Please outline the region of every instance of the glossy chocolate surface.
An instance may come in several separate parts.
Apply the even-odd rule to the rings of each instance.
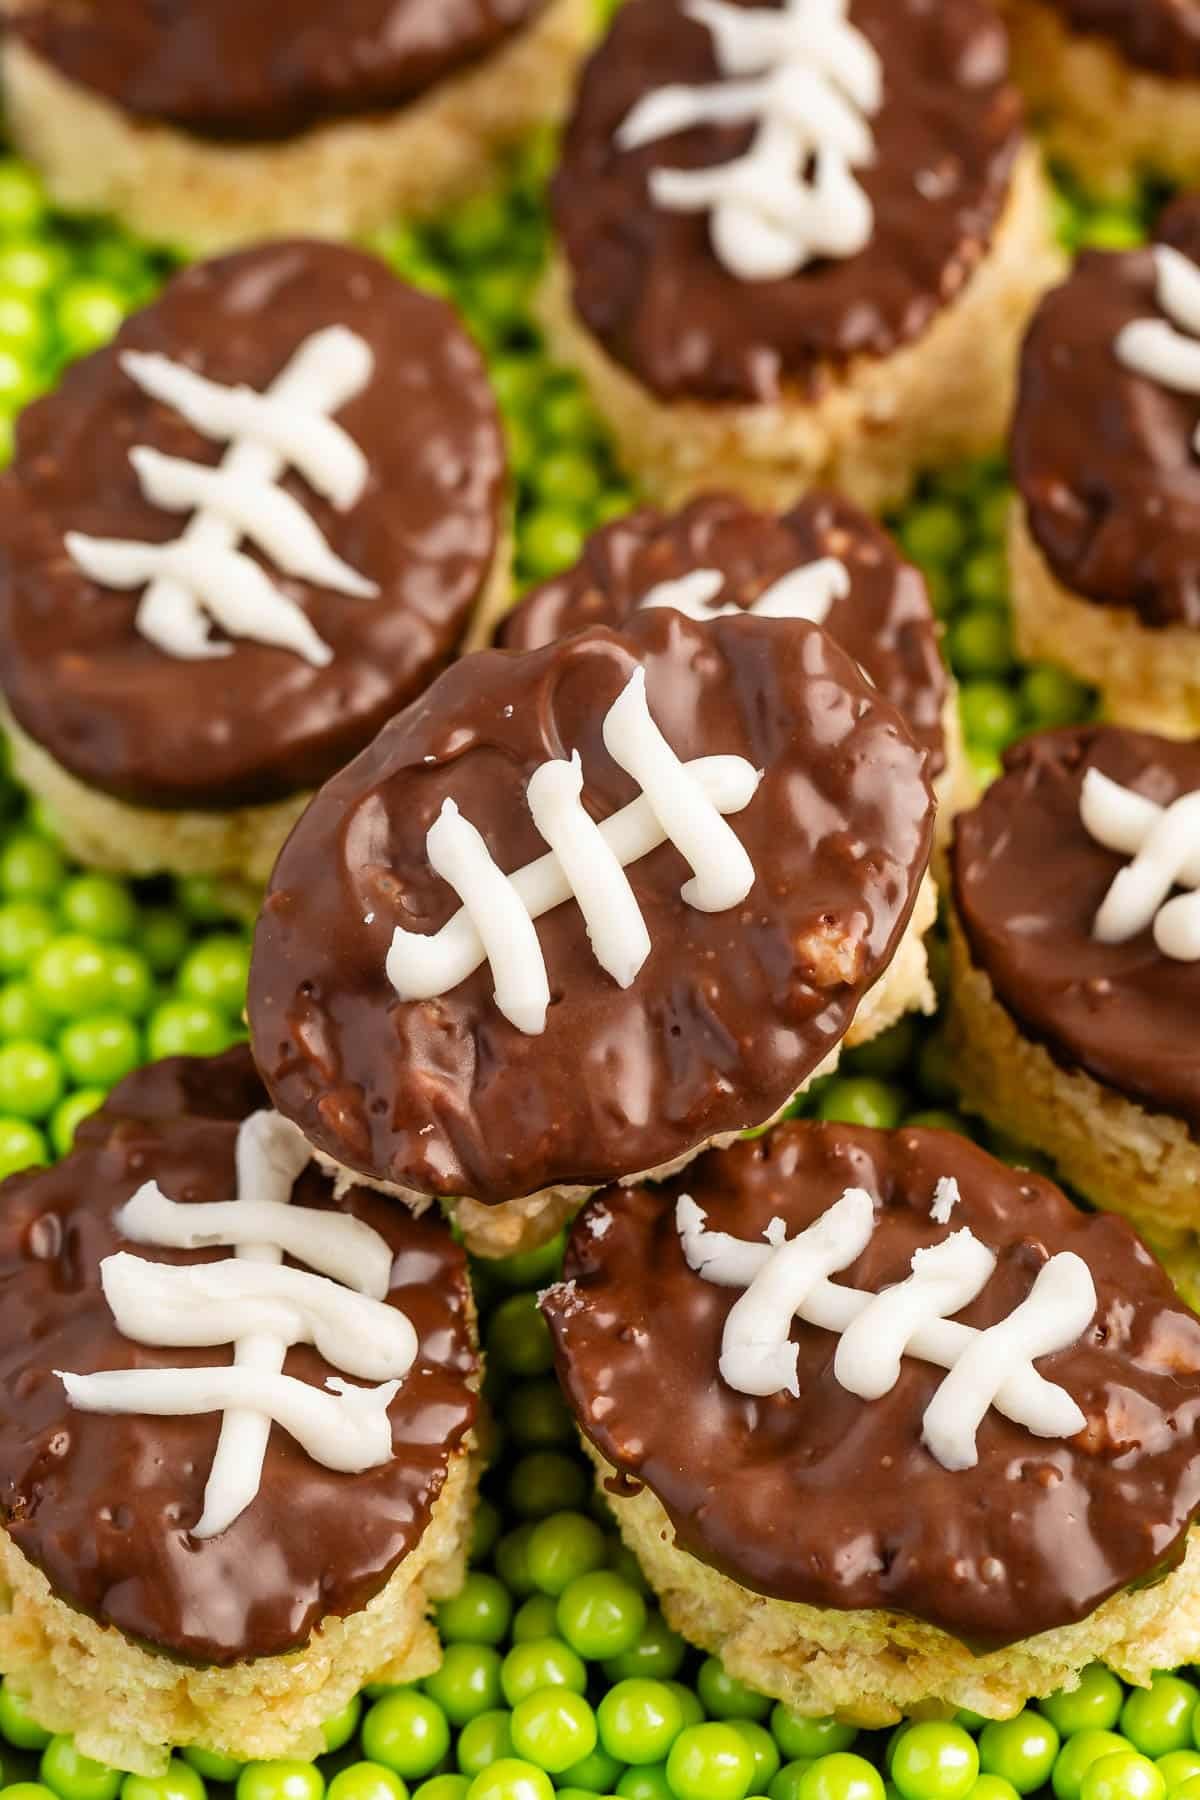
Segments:
[[[64,767],[88,784],[144,807],[215,809],[277,800],[320,783],[363,745],[449,661],[494,565],[506,496],[502,430],[480,355],[448,305],[405,286],[371,255],[329,244],[286,240],[192,267],[125,325],[113,344],[69,368],[57,390],[21,414],[13,465],[0,482],[0,684],[18,723]],[[218,382],[267,389],[309,335],[337,324],[364,337],[376,356],[372,381],[335,416],[369,459],[369,484],[355,507],[340,513],[292,472],[279,485],[298,499],[336,553],[380,588],[377,598],[350,598],[270,570],[275,583],[301,605],[335,655],[322,669],[289,651],[238,638],[229,656],[197,662],[173,657],[146,640],[134,626],[141,593],[102,588],[82,574],[63,547],[68,530],[153,543],[177,538],[186,520],[145,500],[127,453],[137,444],[213,466],[225,451],[140,390],[119,366],[124,350],[160,351]]]
[[[770,1118],[844,1034],[863,995],[886,968],[907,924],[929,854],[933,815],[924,754],[834,640],[808,623],[731,616],[699,624],[667,608],[635,616],[621,633],[598,627],[537,652],[485,652],[460,661],[316,797],[278,862],[256,933],[248,1006],[256,1057],[275,1102],[321,1150],[355,1170],[420,1191],[497,1203],[560,1183],[593,1185],[666,1164],[714,1135]],[[394,927],[433,934],[459,909],[454,891],[430,870],[424,840],[446,797],[480,830],[498,866],[508,874],[546,853],[525,800],[528,778],[544,761],[580,750],[588,810],[604,819],[636,797],[636,784],[613,763],[601,740],[604,717],[639,665],[645,670],[650,712],[679,758],[735,753],[766,773],[749,806],[729,820],[755,866],[756,883],[741,907],[705,914],[682,901],[688,865],[668,842],[626,870],[649,932],[652,952],[629,989],[621,989],[593,958],[579,906],[564,903],[537,922],[552,995],[543,1035],[523,1035],[497,1009],[487,965],[440,999],[401,1003],[385,976]]]
[[[1035,315],[1023,351],[1012,437],[1012,468],[1033,538],[1059,582],[1082,599],[1133,610],[1146,627],[1200,626],[1200,458],[1193,443],[1200,423],[1200,396],[1183,394],[1123,366],[1115,352],[1118,334],[1135,319],[1163,317],[1157,302],[1154,259],[1149,249],[1119,252],[1084,251],[1067,282],[1045,297]],[[1159,221],[1155,237],[1200,261],[1200,196],[1175,202]]]
[[[323,121],[397,108],[494,50],[540,13],[546,0],[346,0],[334,7],[326,0],[121,0],[21,0],[10,28],[70,80],[96,92],[139,119],[169,123],[195,135],[232,140],[270,140],[288,137]]]
[[[630,152],[617,149],[614,136],[637,100],[668,84],[707,85],[719,76],[710,33],[685,11],[684,0],[628,0],[584,74],[553,192],[554,221],[568,261],[574,304],[581,320],[608,353],[662,400],[771,401],[791,384],[819,394],[830,366],[860,355],[883,357],[919,337],[960,291],[986,254],[1009,191],[1011,169],[1021,140],[1021,107],[1009,80],[1005,28],[985,0],[853,0],[850,16],[882,55],[885,74],[884,106],[872,122],[877,157],[860,175],[875,210],[874,237],[866,250],[848,259],[818,261],[784,281],[743,282],[723,267],[711,247],[707,214],[670,212],[651,203],[646,182],[651,168],[721,164],[745,152],[755,127],[698,127]]]
[[[1099,36],[1109,41],[1130,63],[1159,75],[1193,80],[1200,76],[1200,5],[1197,0],[1044,0],[1074,32]]]
[[[86,1122],[73,1153],[55,1167],[14,1176],[3,1185],[0,1227],[0,1516],[19,1550],[47,1575],[55,1595],[80,1611],[162,1651],[211,1665],[286,1652],[301,1646],[324,1617],[360,1610],[420,1541],[448,1470],[476,1416],[475,1371],[465,1257],[435,1216],[419,1221],[381,1196],[356,1188],[335,1204],[329,1180],[310,1167],[295,1186],[295,1204],[325,1209],[338,1206],[371,1224],[395,1250],[390,1301],[405,1311],[419,1335],[420,1353],[391,1407],[395,1459],[360,1475],[335,1474],[314,1463],[278,1426],[272,1431],[260,1494],[224,1534],[202,1541],[191,1538],[219,1431],[220,1418],[103,1417],[72,1410],[53,1371],[213,1365],[231,1354],[222,1350],[154,1350],[137,1346],[118,1333],[99,1285],[99,1260],[120,1248],[173,1265],[216,1260],[228,1251],[183,1252],[128,1246],[112,1225],[112,1214],[143,1182],[154,1178],[173,1200],[226,1201],[235,1192],[234,1145],[241,1116],[267,1103],[245,1048],[212,1063],[175,1059],[123,1081],[104,1111]],[[319,1385],[333,1372],[311,1347],[288,1352],[284,1373]]]
[[[735,604],[749,609],[764,591],[793,570],[827,556],[841,560],[851,576],[851,593],[835,601],[824,622],[826,629],[868,673],[881,693],[901,711],[919,744],[928,751],[930,776],[939,775],[946,763],[942,716],[949,687],[924,577],[916,567],[902,559],[894,542],[869,517],[835,494],[813,494],[782,516],[755,511],[732,496],[714,495],[698,499],[673,516],[648,507],[605,526],[590,538],[578,565],[534,589],[501,624],[495,641],[506,649],[534,649],[589,625],[623,626],[655,586],[704,568],[724,574],[725,586],[714,605]]]
[[[785,1600],[841,1609],[883,1608],[911,1614],[983,1649],[1081,1619],[1110,1594],[1176,1559],[1200,1496],[1200,1322],[1178,1300],[1165,1274],[1123,1220],[1080,1213],[1048,1180],[1004,1166],[959,1135],[914,1129],[888,1133],[798,1121],[704,1158],[664,1187],[616,1188],[596,1197],[575,1222],[562,1285],[543,1302],[567,1394],[583,1430],[619,1472],[649,1486],[666,1508],[681,1547],[749,1589]],[[880,1203],[876,1231],[865,1253],[834,1281],[873,1292],[906,1278],[913,1252],[965,1226],[999,1255],[995,1272],[976,1300],[955,1317],[979,1329],[995,1324],[1024,1299],[1049,1255],[1072,1249],[1090,1265],[1099,1298],[1094,1324],[1075,1346],[1037,1362],[1040,1373],[1064,1387],[1086,1415],[1086,1428],[1070,1441],[1037,1438],[992,1409],[979,1426],[977,1467],[950,1472],[921,1445],[921,1419],[944,1371],[906,1355],[897,1384],[879,1400],[861,1401],[833,1379],[834,1334],[797,1321],[799,1396],[748,1397],[728,1387],[717,1371],[723,1327],[742,1290],[712,1285],[687,1267],[674,1219],[675,1197],[685,1191],[707,1212],[709,1228],[754,1241],[779,1216],[795,1236],[851,1187],[864,1186]],[[955,1177],[962,1197],[945,1226],[929,1217],[936,1182]]]
[[[1195,1136],[1200,1130],[1200,1058],[1197,1054],[1197,1022],[1200,1018],[1200,965],[1168,958],[1159,951],[1149,929],[1124,944],[1102,944],[1091,935],[1094,919],[1114,877],[1129,860],[1102,847],[1087,833],[1078,813],[1084,773],[1091,767],[1163,805],[1200,788],[1200,744],[1169,741],[1147,734],[1100,726],[1049,733],[1017,745],[1005,755],[1005,775],[988,789],[978,807],[957,819],[953,859],[953,895],[974,961],[990,978],[998,1000],[1063,1066],[1078,1069],[1152,1110],[1181,1118]]]

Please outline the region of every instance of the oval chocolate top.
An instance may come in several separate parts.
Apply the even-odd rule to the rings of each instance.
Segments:
[[[104,349],[68,369],[59,389],[21,414],[13,466],[0,482],[0,683],[17,722],[61,764],[88,784],[140,805],[215,809],[271,801],[316,785],[351,756],[450,659],[496,560],[505,495],[505,458],[500,424],[480,356],[449,306],[402,284],[377,259],[345,247],[294,240],[251,249],[183,272]],[[186,661],[150,643],[134,625],[142,592],[106,588],[87,578],[63,546],[68,532],[153,544],[177,539],[188,518],[149,502],[127,453],[142,445],[211,467],[227,452],[139,387],[120,364],[124,351],[158,352],[217,382],[266,391],[306,339],[333,325],[350,328],[371,348],[375,367],[364,389],[334,416],[368,461],[367,485],[357,504],[341,512],[293,470],[280,480],[339,556],[380,590],[375,597],[353,597],[285,575],[261,557],[275,586],[301,606],[334,656],[322,669],[293,652],[238,637],[227,657]]]
[[[956,1134],[917,1129],[889,1133],[796,1121],[724,1152],[712,1152],[664,1187],[616,1188],[594,1198],[573,1227],[562,1284],[543,1299],[563,1383],[582,1429],[616,1470],[647,1485],[663,1504],[683,1549],[755,1592],[823,1608],[903,1610],[982,1648],[1079,1620],[1115,1591],[1177,1557],[1200,1496],[1200,1322],[1179,1303],[1165,1274],[1124,1221],[1081,1213],[1046,1179],[1005,1166]],[[799,1394],[754,1398],[731,1389],[717,1371],[725,1320],[744,1289],[713,1285],[687,1266],[675,1221],[675,1199],[686,1192],[707,1212],[709,1229],[758,1242],[776,1217],[796,1236],[854,1185],[878,1201],[875,1231],[864,1253],[832,1281],[874,1293],[907,1277],[913,1253],[966,1226],[998,1257],[992,1277],[957,1318],[976,1329],[995,1325],[1023,1301],[1050,1255],[1071,1249],[1089,1265],[1099,1300],[1092,1327],[1074,1347],[1037,1361],[1038,1372],[1064,1389],[1087,1416],[1085,1430],[1068,1441],[1036,1437],[992,1408],[977,1429],[978,1465],[951,1472],[922,1445],[922,1419],[945,1371],[905,1354],[898,1381],[880,1400],[860,1400],[833,1377],[834,1334],[797,1321]],[[930,1217],[936,1183],[953,1177],[962,1195],[946,1225]]]
[[[582,558],[570,571],[537,587],[502,622],[495,641],[508,649],[531,650],[588,625],[623,626],[655,587],[702,569],[720,572],[726,582],[714,605],[734,604],[747,610],[777,581],[799,567],[830,556],[842,562],[851,578],[850,592],[835,600],[823,624],[904,716],[916,740],[928,751],[930,775],[940,774],[946,762],[942,717],[949,686],[924,576],[901,557],[889,536],[855,506],[833,494],[812,494],[782,516],[755,511],[731,495],[698,498],[674,516],[646,508],[603,527],[588,541]]]
[[[315,798],[278,862],[256,933],[248,1006],[257,1061],[276,1103],[321,1150],[357,1171],[424,1192],[498,1203],[560,1183],[594,1185],[670,1162],[710,1138],[772,1117],[844,1034],[864,993],[887,967],[907,923],[929,855],[933,811],[924,758],[898,715],[826,634],[810,623],[730,616],[701,624],[665,607],[639,613],[620,634],[598,627],[529,654],[488,651],[460,661]],[[499,868],[509,874],[546,854],[525,798],[528,779],[544,762],[580,752],[587,811],[603,820],[637,797],[637,785],[613,762],[601,738],[606,714],[639,668],[644,670],[650,713],[679,759],[736,755],[764,773],[752,800],[728,821],[753,863],[755,883],[742,906],[702,913],[681,897],[689,866],[668,841],[625,870],[650,936],[650,955],[626,989],[597,963],[578,904],[562,903],[537,921],[552,996],[542,1036],[524,1034],[499,1012],[487,963],[436,1000],[400,1002],[384,971],[394,928],[434,934],[458,911],[457,894],[430,869],[425,836],[448,798],[479,831]]]
[[[1043,0],[1059,13],[1072,31],[1100,36],[1110,41],[1128,62],[1156,73],[1179,79],[1195,79],[1200,73],[1200,5],[1197,0]]]
[[[180,1060],[129,1079],[101,1114],[86,1122],[74,1152],[53,1168],[16,1175],[4,1184],[0,1247],[0,1292],[5,1329],[0,1349],[0,1516],[16,1544],[69,1605],[163,1651],[211,1665],[288,1652],[302,1645],[324,1616],[344,1616],[365,1606],[422,1536],[455,1452],[461,1449],[477,1411],[466,1258],[436,1218],[418,1221],[377,1194],[357,1188],[335,1203],[330,1181],[311,1166],[295,1185],[295,1205],[343,1210],[369,1222],[395,1253],[389,1301],[406,1312],[419,1337],[419,1354],[390,1409],[394,1459],[359,1475],[334,1474],[314,1462],[279,1426],[272,1430],[259,1495],[223,1534],[203,1541],[192,1537],[220,1427],[220,1417],[103,1416],[74,1410],[53,1371],[209,1366],[230,1360],[229,1350],[144,1349],[119,1334],[99,1285],[99,1261],[120,1248],[172,1265],[213,1261],[229,1251],[177,1251],[126,1245],[112,1215],[146,1180],[155,1179],[170,1198],[191,1203],[228,1200],[235,1191],[234,1146],[241,1117],[267,1102],[244,1049],[214,1063],[214,1091],[205,1092],[205,1064]],[[320,1386],[333,1372],[312,1347],[290,1349],[283,1372]],[[253,1100],[233,1116],[239,1089]]]
[[[1083,1071],[1153,1110],[1182,1118],[1193,1134],[1200,1132],[1200,1060],[1197,1056],[1196,1020],[1200,1015],[1200,964],[1177,961],[1160,952],[1149,929],[1125,943],[1103,944],[1093,936],[1094,920],[1116,874],[1130,860],[1101,846],[1080,821],[1080,799],[1085,773],[1093,768],[1163,806],[1200,787],[1200,742],[1176,742],[1122,729],[1099,726],[1056,731],[1027,740],[1006,752],[1004,775],[988,789],[978,807],[957,819],[952,868],[955,900],[974,962],[987,972],[1001,1005],[1064,1066]]]
[[[170,123],[195,135],[232,140],[269,140],[287,137],[319,122],[403,105],[495,48],[540,12],[546,0],[351,0],[333,9],[326,0],[287,0],[286,8],[224,0],[89,0],[66,8],[56,0],[21,0],[8,26],[64,75],[140,118]]]
[[[1012,467],[1032,536],[1056,576],[1074,594],[1097,603],[1133,609],[1147,627],[1200,624],[1200,458],[1193,442],[1200,424],[1200,397],[1176,391],[1124,365],[1116,354],[1117,335],[1134,320],[1163,317],[1156,295],[1156,270],[1151,250],[1084,252],[1066,282],[1042,300],[1024,345],[1012,435]],[[1200,197],[1177,201],[1159,221],[1156,238],[1200,261]]]
[[[981,0],[852,0],[850,17],[883,56],[885,89],[882,110],[871,121],[877,151],[871,165],[857,173],[873,205],[876,223],[868,249],[844,260],[818,261],[786,280],[742,282],[721,265],[710,244],[708,214],[667,211],[651,202],[646,181],[652,168],[712,166],[744,153],[755,126],[698,127],[629,152],[616,147],[616,132],[639,98],[667,84],[705,85],[719,76],[709,30],[686,12],[684,0],[628,0],[585,72],[553,190],[554,220],[567,257],[574,305],[587,328],[614,357],[663,400],[768,401],[789,383],[816,384],[823,366],[863,354],[881,357],[920,336],[985,256],[1008,193],[1010,174],[1021,136],[1021,103],[1008,81],[1007,41],[999,17]]]

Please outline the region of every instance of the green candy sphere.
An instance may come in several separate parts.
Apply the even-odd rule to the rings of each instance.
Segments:
[[[928,1721],[914,1724],[901,1732],[891,1757],[891,1778],[904,1800],[964,1800],[975,1784],[980,1770],[980,1750],[968,1732],[956,1724]]]
[[[1083,1778],[1080,1791],[1080,1800],[1165,1800],[1166,1786],[1162,1773],[1151,1760],[1132,1749],[1099,1758],[1091,1764]]]
[[[979,1736],[979,1760],[982,1771],[1005,1778],[1022,1794],[1028,1794],[1043,1786],[1050,1777],[1060,1745],[1059,1735],[1052,1722],[1040,1713],[1027,1708],[1011,1719],[989,1722]]]
[[[676,1800],[745,1800],[751,1789],[755,1765],[752,1749],[732,1724],[712,1722],[686,1728],[676,1739],[667,1758],[667,1780]]]
[[[380,1763],[408,1781],[431,1774],[450,1750],[450,1731],[446,1715],[433,1699],[411,1688],[399,1688],[375,1702],[366,1713],[362,1727],[362,1746],[368,1760]]]

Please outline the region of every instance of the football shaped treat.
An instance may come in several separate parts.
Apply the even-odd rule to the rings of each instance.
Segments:
[[[427,1611],[462,1582],[473,1503],[472,1450],[478,1368],[465,1258],[439,1220],[419,1220],[362,1187],[336,1197],[299,1132],[270,1108],[245,1048],[211,1061],[171,1060],[129,1077],[81,1130],[73,1151],[55,1167],[14,1176],[4,1184],[0,1253],[3,1330],[0,1359],[0,1562],[9,1603],[0,1622],[0,1665],[48,1729],[72,1733],[80,1750],[129,1770],[161,1772],[172,1745],[196,1745],[239,1760],[321,1753],[322,1727],[369,1680],[411,1681],[434,1670],[441,1654]]]
[[[542,1298],[565,1390],[623,1532],[675,1627],[720,1657],[729,1673],[801,1710],[874,1726],[955,1706],[1006,1718],[1031,1697],[1076,1685],[1081,1668],[1100,1659],[1137,1684],[1200,1649],[1200,1551],[1190,1532],[1200,1493],[1200,1321],[1180,1302],[1164,1272],[1124,1220],[1083,1213],[1045,1179],[1000,1163],[957,1134],[789,1122],[763,1137],[704,1157],[664,1187],[624,1186],[596,1195],[573,1226],[562,1283]]]
[[[1016,352],[1029,311],[1059,269],[1038,150],[1024,135],[1021,100],[1009,79],[1006,30],[985,0],[708,0],[628,0],[582,74],[551,196],[559,253],[542,300],[552,344],[583,373],[630,466],[652,498],[670,505],[716,486],[781,509],[808,487],[831,486],[872,511],[903,500],[918,470],[997,448],[1009,418]]]
[[[497,1256],[548,1238],[594,1187],[628,1174],[677,1168],[707,1144],[774,1118],[817,1070],[832,1067],[843,1039],[861,1042],[928,998],[923,934],[933,915],[933,887],[925,883],[935,813],[924,750],[847,654],[808,620],[739,616],[700,621],[667,607],[642,610],[620,631],[596,626],[534,652],[481,652],[459,661],[314,800],[277,863],[257,930],[248,1004],[255,1055],[276,1105],[347,1180],[366,1177],[413,1204],[452,1199],[471,1246]]]
[[[509,581],[505,460],[501,427],[480,355],[450,307],[399,282],[379,260],[355,250],[303,239],[271,244],[185,270],[106,347],[72,367],[57,390],[21,414],[13,463],[0,482],[0,684],[17,773],[51,808],[65,840],[82,861],[133,873],[265,874],[309,795],[440,671],[466,636],[476,606],[493,605]]]

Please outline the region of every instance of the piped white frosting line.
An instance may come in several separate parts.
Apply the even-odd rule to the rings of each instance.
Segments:
[[[1200,268],[1180,252],[1168,245],[1155,245],[1152,251],[1156,272],[1156,298],[1167,318],[1148,318],[1131,321],[1118,334],[1114,347],[1119,361],[1130,370],[1175,391],[1200,396]],[[1200,429],[1192,441],[1200,451]]]
[[[124,1251],[107,1258],[101,1264],[102,1288],[119,1330],[134,1342],[161,1348],[215,1347],[267,1335],[287,1345],[311,1343],[328,1363],[363,1381],[402,1379],[417,1355],[417,1338],[410,1320],[397,1308],[358,1293],[324,1277],[291,1267],[240,1258],[199,1265],[154,1264]]]
[[[699,621],[747,612],[752,616],[809,620],[823,626],[836,600],[847,597],[852,589],[848,570],[839,559],[827,557],[789,572],[765,590],[749,608],[743,608],[731,601],[718,604],[726,578],[717,570],[699,569],[679,578],[658,584],[647,593],[640,604],[641,609],[669,607]]]
[[[283,1201],[247,1199],[193,1206],[172,1201],[151,1181],[138,1190],[113,1218],[118,1230],[131,1242],[178,1249],[243,1248],[269,1241],[281,1252],[338,1281],[381,1300],[387,1296],[392,1260],[390,1249],[378,1233],[350,1215],[307,1208],[292,1209]]]
[[[293,1207],[293,1186],[311,1159],[311,1148],[296,1127],[276,1112],[251,1114],[239,1128],[236,1149],[237,1200],[204,1204],[174,1203],[149,1181],[113,1217],[128,1241],[181,1250],[234,1246],[235,1258],[197,1265],[157,1264],[123,1251],[101,1263],[101,1282],[119,1330],[131,1340],[156,1348],[204,1348],[233,1343],[233,1364],[224,1367],[135,1369],[61,1375],[71,1405],[91,1412],[185,1416],[222,1411],[221,1428],[194,1537],[204,1539],[223,1533],[257,1497],[272,1425],[287,1429],[317,1461],[338,1472],[358,1472],[386,1461],[392,1450],[387,1408],[419,1353],[416,1332],[404,1313],[383,1303],[390,1290],[393,1255],[385,1239],[364,1222],[340,1211]],[[325,1392],[282,1374],[290,1346],[312,1343],[326,1362],[379,1387],[354,1388],[332,1377]],[[284,1254],[309,1265],[307,1270],[283,1265]]]
[[[1070,1437],[1082,1429],[1086,1418],[1072,1397],[1033,1368],[1033,1358],[1067,1348],[1084,1333],[1096,1312],[1096,1288],[1086,1263],[1071,1251],[1054,1256],[1041,1270],[1028,1297],[998,1326],[980,1332],[949,1317],[981,1293],[994,1272],[995,1255],[964,1229],[914,1256],[909,1278],[878,1295],[829,1280],[861,1256],[875,1231],[874,1202],[864,1189],[850,1189],[814,1224],[789,1241],[782,1220],[773,1220],[762,1244],[707,1230],[705,1212],[686,1194],[677,1201],[676,1222],[685,1259],[703,1280],[747,1290],[728,1314],[722,1341],[720,1375],[735,1390],[758,1396],[797,1392],[798,1346],[790,1340],[794,1318],[840,1335],[833,1371],[841,1386],[867,1400],[879,1398],[895,1384],[903,1355],[913,1355],[950,1371],[925,1413],[921,1434],[932,1455],[952,1471],[976,1466],[978,1426],[992,1407],[1038,1437]]]
[[[495,863],[481,833],[448,798],[426,837],[430,864],[462,901],[461,909],[434,935],[395,929],[386,961],[386,975],[401,1000],[418,1002],[453,990],[486,961],[492,970],[497,1008],[521,1031],[534,1036],[544,1031],[550,996],[549,978],[533,921],[572,898],[580,905],[600,965],[625,987],[635,978],[652,946],[624,869],[669,840],[694,872],[680,890],[684,902],[703,911],[723,911],[742,903],[756,879],[752,861],[723,815],[740,811],[752,800],[762,777],[744,758],[728,756],[681,763],[650,715],[643,669],[636,670],[604,718],[603,739],[610,757],[642,787],[641,797],[597,825],[583,807],[583,772],[576,758],[542,765],[529,781],[527,796],[535,823],[553,847],[547,855],[508,876]]]
[[[137,615],[138,631],[167,654],[194,661],[229,655],[233,645],[210,637],[210,620],[226,633],[291,650],[315,666],[327,666],[333,655],[302,610],[238,544],[245,537],[288,575],[358,598],[377,596],[379,587],[337,557],[301,504],[277,484],[289,466],[297,468],[314,489],[342,511],[358,503],[370,475],[365,456],[331,415],[368,386],[374,372],[374,355],[363,338],[336,325],[306,338],[267,395],[222,386],[157,353],[125,352],[120,366],[133,382],[207,436],[231,445],[216,469],[137,446],[129,454],[146,498],[168,510],[193,513],[180,538],[159,545],[68,532],[65,547],[78,568],[99,584],[120,590],[146,587]]]
[[[400,1388],[398,1380],[370,1388],[355,1388],[333,1376],[326,1383],[327,1391],[275,1372],[239,1365],[212,1368],[116,1370],[83,1375],[59,1372],[71,1404],[80,1410],[107,1414],[134,1413],[167,1417],[197,1416],[213,1412],[261,1416],[283,1428],[322,1466],[339,1473],[359,1473],[388,1461],[392,1454],[392,1430],[387,1410]],[[214,1516],[207,1531],[194,1530],[192,1536],[214,1536],[233,1520],[218,1525]],[[258,1470],[254,1491],[262,1477]]]
[[[1098,941],[1111,944],[1126,942],[1152,926],[1156,947],[1172,960],[1200,961],[1200,854],[1200,790],[1184,795],[1166,809],[1111,780],[1094,767],[1085,773],[1080,802],[1081,820],[1091,836],[1104,847],[1133,859],[1116,875],[1094,921],[1093,932]],[[1175,887],[1190,890],[1170,898]]]
[[[873,45],[848,19],[848,0],[789,0],[779,9],[734,6],[723,0],[689,0],[682,10],[710,31],[722,80],[707,87],[668,86],[646,94],[617,130],[618,147],[631,150],[701,124],[758,126],[748,153],[727,163],[693,169],[654,168],[648,177],[651,199],[666,210],[709,212],[712,243],[721,261],[739,280],[754,281],[784,279],[820,256],[849,257],[867,247],[874,229],[874,209],[853,171],[874,161],[875,143],[869,120],[883,105],[883,67]]]

